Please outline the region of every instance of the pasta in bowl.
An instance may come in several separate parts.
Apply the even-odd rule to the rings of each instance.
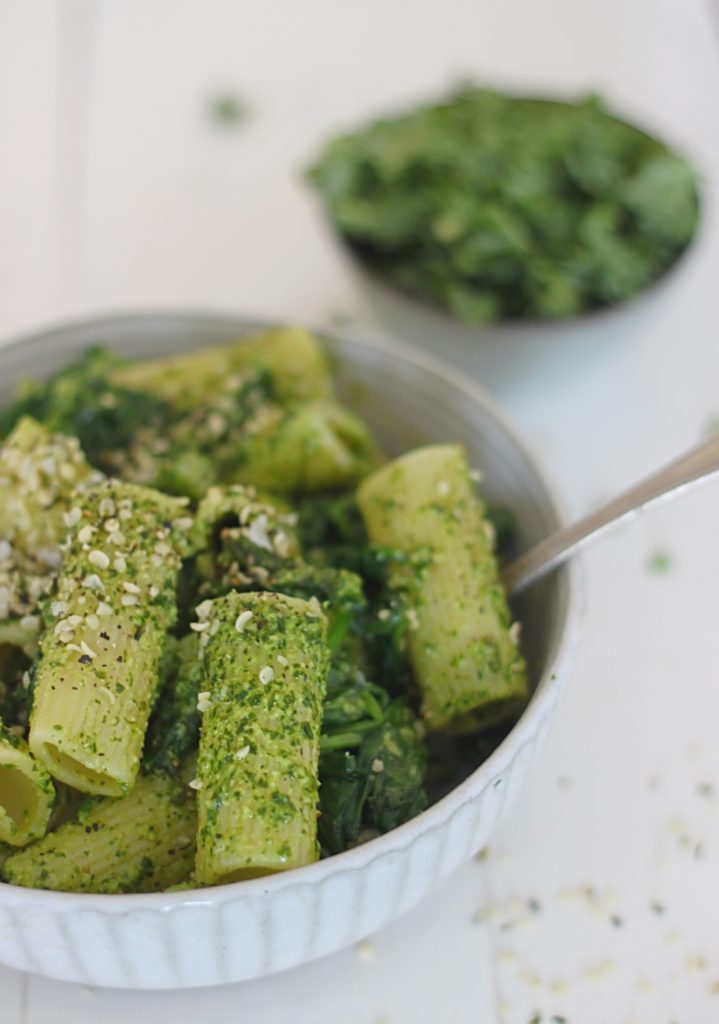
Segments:
[[[37,590],[11,619],[26,635],[2,646],[5,698],[15,700],[15,729],[0,738],[15,760],[3,774],[23,775],[24,796],[8,797],[8,783],[0,783],[11,839],[0,888],[0,957],[13,966],[71,980],[128,987],[183,987],[250,978],[301,963],[368,934],[403,910],[485,841],[501,809],[521,782],[556,701],[574,631],[571,571],[544,583],[515,610],[524,623],[522,648],[498,581],[492,526],[506,533],[499,509],[512,508],[523,546],[557,526],[559,518],[550,492],[525,449],[488,400],[441,368],[391,344],[346,336],[316,340],[299,329],[271,330],[235,319],[187,314],[127,317],[76,324],[0,351],[8,388],[28,373],[51,382],[30,389],[4,415],[0,486],[8,488],[6,542]],[[472,478],[474,465],[484,474],[480,501]],[[326,366],[330,355],[341,405]]]

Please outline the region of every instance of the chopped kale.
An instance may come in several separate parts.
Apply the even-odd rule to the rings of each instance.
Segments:
[[[32,704],[32,686],[34,674],[34,664],[30,657],[19,647],[4,644],[0,641],[0,718],[6,725],[27,727]]]
[[[123,449],[130,443],[140,428],[152,421],[159,427],[167,422],[169,411],[167,404],[155,397],[112,384],[110,375],[123,361],[100,346],[91,348],[45,383],[25,385],[20,398],[0,415],[0,434],[6,435],[22,415],[30,415],[52,431],[77,436],[89,461],[103,470],[110,468],[107,461],[109,452]]]
[[[414,695],[415,686],[406,651],[406,635],[411,626],[410,617],[412,613],[407,606],[406,596],[400,588],[389,584],[389,567],[401,563],[408,563],[408,557],[403,553],[392,548],[371,546],[363,550],[360,565],[368,600],[368,608],[359,625],[363,635],[367,661],[370,674],[395,696]],[[422,571],[424,557],[421,553],[412,563],[417,574]]]
[[[348,750],[337,749],[320,755],[320,813],[318,828],[321,846],[326,855],[341,852],[357,841],[362,830],[364,808],[370,783],[370,774],[360,763],[357,755]]]
[[[648,560],[648,568],[650,572],[657,574],[667,574],[672,568],[672,558],[671,554],[664,550],[656,550],[650,556]]]
[[[388,707],[383,725],[368,737],[360,749],[363,765],[368,765],[372,774],[367,799],[368,822],[382,833],[397,827],[418,814],[428,805],[425,788],[426,756],[420,724],[408,706],[403,701],[394,701]]]
[[[410,668],[405,653],[405,635],[409,625],[402,595],[399,591],[388,586],[388,567],[395,561],[405,561],[407,556],[391,549],[370,545],[354,493],[346,493],[339,495],[321,495],[306,499],[298,505],[298,533],[307,561],[323,565],[340,566],[358,575],[362,580],[367,602],[362,614],[353,619],[353,631],[361,634],[371,675],[395,694],[402,694],[412,687]]]
[[[125,361],[100,346],[94,346],[46,382],[26,385],[16,403],[0,413],[0,435],[6,435],[22,415],[31,415],[51,431],[76,436],[90,463],[108,474],[165,491],[199,499],[211,485],[231,474],[244,457],[245,427],[267,399],[274,385],[266,368],[252,366],[233,375],[203,401],[185,405],[181,400],[171,401],[155,391],[123,383]]]
[[[428,805],[425,788],[426,756],[419,723],[405,702],[398,699],[387,704],[384,709],[375,695],[379,689],[365,683],[366,690],[356,681],[342,700],[348,713],[358,713],[362,716],[344,725],[345,749],[333,745],[331,732],[326,734],[327,722],[323,725],[320,760],[320,806],[319,835],[324,849],[329,853],[339,852],[358,841],[363,832],[382,833],[398,826],[417,814]],[[329,702],[330,711],[337,714],[339,695]],[[363,716],[361,706],[351,706],[358,696],[366,701]],[[334,726],[338,720],[333,716],[330,720]]]
[[[143,759],[143,769],[149,772],[162,771],[176,775],[180,769],[183,758],[198,743],[200,723],[200,713],[197,706],[203,676],[201,663],[199,659],[199,635],[191,632],[177,643],[167,645],[163,654],[164,665],[160,672],[166,679],[148,726]]]
[[[339,648],[351,624],[366,607],[361,578],[356,574],[344,569],[322,568],[309,565],[299,565],[292,568],[286,568],[277,573],[271,581],[271,589],[292,596],[307,599],[314,597],[319,601],[328,618],[328,641],[331,653]]]
[[[678,258],[694,236],[698,218],[697,176],[687,162],[656,139],[609,114],[596,96],[573,102],[518,98],[467,85],[446,100],[378,121],[328,142],[308,174],[336,227],[362,259],[382,277],[473,324],[511,318],[561,319],[629,298],[659,276]]]
[[[513,550],[517,535],[517,518],[513,511],[505,506],[487,505],[485,509],[486,518],[493,528],[495,535],[495,550],[500,561],[510,556]]]
[[[322,494],[309,496],[298,502],[298,533],[301,546],[307,560],[316,564],[338,566],[359,572],[358,565],[368,544],[366,530],[353,492],[344,492],[339,494]]]

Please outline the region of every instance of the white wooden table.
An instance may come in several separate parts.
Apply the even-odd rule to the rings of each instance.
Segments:
[[[719,258],[719,22],[702,0],[367,0],[268,0],[263,4],[237,0],[0,0],[0,336],[79,314],[142,306],[205,306],[321,323],[337,313],[368,322],[379,318],[329,236],[298,172],[322,137],[371,113],[432,93],[466,74],[494,83],[570,92],[593,88],[685,149],[703,170],[706,200],[702,236],[677,275],[641,316],[572,328],[562,351],[530,376],[485,373],[488,382],[541,452],[573,512],[582,512],[695,441],[719,416],[719,334],[716,311]],[[2,1024],[252,1020],[253,1024],[480,1024],[568,1021],[595,1024],[705,1024],[719,1020],[719,633],[719,490],[714,485],[612,536],[585,558],[586,608],[582,640],[569,690],[543,761],[484,861],[469,864],[422,905],[364,946],[265,981],[220,990],[183,993],[129,993],[82,989],[0,970]],[[207,113],[213,95],[241,94],[251,110],[246,122],[222,128]],[[651,571],[658,552],[668,555],[668,571]]]

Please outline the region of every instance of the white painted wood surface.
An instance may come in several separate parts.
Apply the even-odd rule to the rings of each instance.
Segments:
[[[536,337],[547,360],[530,374],[483,359],[484,375],[542,454],[574,513],[582,512],[693,442],[719,414],[719,341],[716,308],[719,224],[719,24],[700,0],[363,0],[248,1],[244,0],[0,0],[0,337],[65,317],[132,306],[214,306],[317,323],[338,312],[368,322],[382,319],[334,244],[298,172],[324,136],[369,114],[430,94],[465,75],[505,85],[577,92],[592,87],[685,149],[704,173],[706,204],[702,236],[677,275],[636,314],[572,327],[557,345],[546,331]],[[586,617],[575,672],[549,747],[531,784],[482,863],[471,863],[420,908],[379,935],[370,945],[267,981],[215,991],[155,994],[92,991],[21,976],[0,967],[3,1024],[117,1022],[253,1020],[253,1024],[435,1024],[527,1024],[535,1013],[587,1024],[705,1024],[719,1019],[719,678],[717,488],[710,487],[618,533],[585,557]],[[206,113],[211,97],[227,90],[245,97],[252,114],[236,131],[215,126]],[[650,573],[651,556],[660,549],[672,557],[669,573]],[[432,335],[434,325],[398,320],[395,329]]]

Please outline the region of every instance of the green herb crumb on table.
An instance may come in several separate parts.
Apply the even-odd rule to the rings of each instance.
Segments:
[[[508,319],[561,320],[629,299],[660,277],[680,256],[696,232],[699,210],[697,176],[686,160],[657,139],[611,115],[595,95],[573,102],[515,97],[482,88],[464,87],[443,102],[423,105],[398,116],[384,118],[328,142],[308,172],[332,222],[362,261],[383,280],[446,310],[466,322],[480,324]]]
[[[236,93],[224,92],[211,97],[208,103],[208,109],[211,120],[216,125],[225,128],[233,128],[240,125],[246,121],[250,115],[250,107],[244,98]]]
[[[651,553],[648,560],[648,565],[649,571],[655,574],[665,574],[671,571],[673,563],[672,557],[670,553],[663,549],[659,549]]]

